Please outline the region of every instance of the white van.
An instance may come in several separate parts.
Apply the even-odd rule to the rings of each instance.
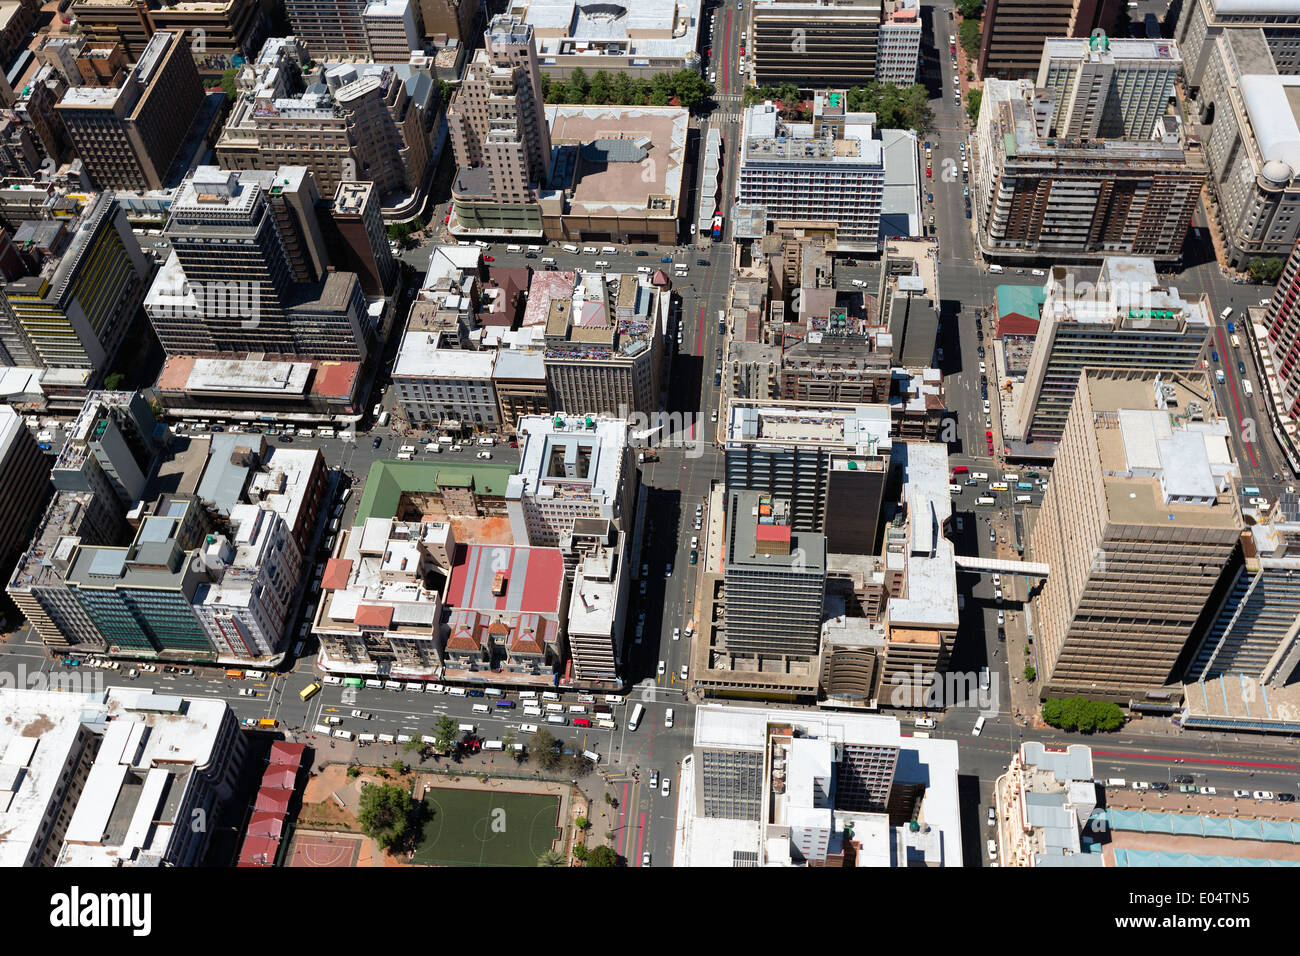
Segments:
[[[524,715],[530,717],[542,717],[543,715],[541,708],[534,706],[525,706],[523,709]]]
[[[926,717],[920,717],[915,720],[915,726],[919,728],[928,729],[933,729],[935,726],[935,722],[932,718]]]
[[[973,728],[972,735],[978,737],[981,733],[986,719],[984,715],[980,715],[977,720]]]
[[[564,251],[575,254],[579,252],[579,248],[575,245],[565,244],[561,247]]]
[[[560,697],[558,693],[554,692],[543,692],[541,696],[544,701],[559,701]]]
[[[486,714],[490,713],[490,708],[483,704],[474,704],[472,707],[472,712],[480,714]]]
[[[1245,396],[1250,397],[1253,393],[1253,388],[1251,382],[1246,379],[1242,379],[1242,386]]]
[[[567,718],[561,715],[551,714],[546,717],[547,723],[559,725],[567,725]]]
[[[585,715],[587,712],[586,706],[579,704],[573,704],[568,706],[568,711],[570,714]]]
[[[985,473],[976,472],[972,472],[971,476],[975,481],[980,482],[987,481],[989,476]]]
[[[467,693],[466,689],[462,687],[449,687],[447,690],[447,694],[458,697],[466,697]]]
[[[376,424],[381,427],[386,426],[388,422],[391,414],[387,411],[383,411],[378,417]]]
[[[522,251],[522,247],[519,245],[513,245],[507,245],[506,251],[512,253],[518,253]]]
[[[495,439],[490,436],[482,436],[477,441],[478,445],[495,446]]]
[[[488,740],[483,745],[483,749],[490,751],[500,751],[504,749],[504,743],[500,740]]]
[[[379,733],[377,737],[380,743],[392,744],[396,742],[395,736],[391,734]]]
[[[383,689],[383,681],[375,679],[368,679],[364,682],[367,689]]]
[[[414,453],[416,450],[415,446],[411,445],[403,445],[399,448],[401,452]]]
[[[591,246],[584,246],[582,249],[582,253],[586,255],[595,255],[599,253],[597,247]]]
[[[990,265],[988,271],[992,274],[1001,274],[1004,272],[1004,268],[1000,265],[994,264]]]
[[[596,720],[597,726],[602,729],[611,730],[616,730],[616,723],[611,719],[600,718]]]
[[[475,731],[475,725],[471,723],[460,723],[458,726],[458,732],[473,734]]]
[[[598,752],[587,750],[582,751],[583,756],[594,763],[599,763],[601,758]]]
[[[530,734],[536,734],[539,728],[538,725],[530,723],[525,723],[520,725],[520,732]]]
[[[605,246],[600,249],[602,255],[610,255],[617,254],[617,248],[612,246]]]
[[[350,741],[353,740],[355,735],[350,731],[343,729],[334,729],[331,733],[332,736],[336,738]]]
[[[1233,313],[1233,307],[1225,307],[1221,312],[1219,317],[1221,321],[1229,318]]]
[[[539,695],[534,691],[520,691],[519,696],[520,700],[530,700],[535,701]]]
[[[397,460],[404,461],[409,461],[413,460],[414,456],[412,452],[403,451],[399,453],[396,457]]]
[[[1018,504],[1026,504],[1032,502],[1032,497],[1029,495],[1017,495],[1014,501]]]
[[[552,257],[543,257],[541,260],[542,264],[547,265],[556,265],[556,260]]]
[[[1127,788],[1127,782],[1125,778],[1108,778],[1106,781],[1106,787],[1119,788],[1123,789]]]
[[[296,431],[296,435],[299,437],[303,437],[308,438],[313,437],[314,433],[312,429],[308,429],[298,428]]]
[[[545,706],[547,713],[564,713],[564,707],[561,703],[549,702]]]
[[[313,726],[313,731],[318,734],[325,736],[330,736],[333,732],[331,726],[323,724],[318,724]]]

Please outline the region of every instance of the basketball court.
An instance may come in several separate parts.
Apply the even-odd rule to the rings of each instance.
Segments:
[[[356,867],[360,853],[362,836],[344,833],[332,833],[316,831],[298,831],[293,838],[287,862],[288,867]]]
[[[410,862],[418,864],[448,866],[534,866],[538,858],[552,848],[560,833],[559,821],[560,797],[542,794],[430,787],[424,797],[426,813],[422,839]]]

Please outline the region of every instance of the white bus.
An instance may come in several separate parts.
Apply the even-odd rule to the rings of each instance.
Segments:
[[[971,472],[971,478],[978,482],[988,481],[988,475],[985,473],[975,472]]]
[[[976,503],[977,506],[992,506],[996,505],[996,498],[985,496],[977,498]]]
[[[636,730],[644,714],[644,706],[638,702],[634,708],[631,716],[627,724],[629,730]]]
[[[989,485],[990,490],[995,491],[1007,491],[1009,486],[1006,482],[994,482]]]
[[[1018,504],[1024,504],[1031,503],[1032,499],[1031,495],[1017,495],[1014,501]]]

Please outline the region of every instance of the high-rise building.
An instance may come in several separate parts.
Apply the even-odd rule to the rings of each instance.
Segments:
[[[362,58],[369,55],[364,19],[367,0],[286,0],[285,6],[294,34],[316,58]]]
[[[889,83],[904,87],[916,83],[920,61],[921,25],[919,0],[898,0],[886,4],[886,20],[880,25],[875,81],[882,83]]]
[[[1161,116],[1150,139],[1067,139],[1048,135],[1058,103],[1028,80],[1004,81],[990,78],[985,84],[973,145],[973,205],[984,255],[999,258],[1098,258],[1107,254],[1144,255],[1171,261],[1179,256],[1207,171],[1201,148],[1186,136],[1177,116]]]
[[[1264,325],[1268,333],[1267,348],[1272,357],[1283,406],[1293,418],[1300,419],[1300,242],[1292,248],[1268,306]]]
[[[96,391],[88,396],[80,412],[70,426],[65,444],[53,466],[52,479],[57,490],[79,492],[92,491],[108,500],[115,500],[123,511],[130,507],[142,494],[161,448],[159,438],[155,435],[157,424],[146,400],[140,392],[118,392]]]
[[[1197,97],[1194,120],[1199,120],[1212,189],[1217,201],[1209,207],[1223,238],[1225,262],[1235,269],[1244,269],[1254,257],[1285,257],[1300,236],[1300,152],[1294,145],[1300,134],[1300,75],[1281,73],[1261,30],[1224,30],[1210,46]],[[1288,43],[1300,44],[1300,35]]]
[[[483,0],[418,0],[418,16],[423,36],[439,44],[446,44],[454,40],[458,46],[472,46],[476,38],[476,29],[479,25],[480,12],[483,8]]]
[[[839,248],[861,248],[872,252],[879,247],[885,183],[885,163],[882,142],[875,135],[871,114],[847,113],[847,94],[842,91],[815,94],[813,123],[788,123],[781,119],[773,102],[753,105],[744,112],[739,177],[740,203],[764,206],[769,220],[802,220],[834,223]]]
[[[159,189],[167,185],[167,175],[204,100],[204,92],[184,35],[165,32],[154,34],[119,88],[76,86],[66,92],[56,108],[92,182],[98,187],[140,190]]]
[[[412,53],[422,50],[422,42],[417,24],[418,10],[415,0],[371,0],[365,7],[362,18],[363,25],[366,35],[369,59],[376,63],[408,63]]]
[[[599,535],[582,554],[575,568],[568,609],[566,634],[576,679],[587,683],[618,684],[618,663],[622,658],[624,637],[627,627],[632,570],[625,562],[624,537],[610,527],[608,535]],[[588,522],[584,520],[574,530],[582,530]]]
[[[0,487],[4,490],[0,500],[0,576],[7,580],[17,555],[26,548],[33,529],[39,520],[50,490],[50,463],[20,415],[10,405],[0,405]]]
[[[484,37],[485,47],[477,53],[446,113],[457,166],[485,168],[491,194],[499,202],[527,202],[535,199],[536,188],[549,176],[551,156],[550,134],[544,110],[539,66],[534,44],[533,27],[512,16],[494,16]]]
[[[1157,120],[1166,113],[1182,63],[1176,43],[1164,40],[1110,39],[1103,34],[1086,39],[1046,39],[1035,85],[1048,90],[1056,101],[1050,135],[1071,139],[1151,139]]]
[[[815,403],[796,406],[776,406],[747,401],[732,401],[726,436],[726,483],[729,492],[748,490],[776,497],[785,503],[793,530],[825,533],[827,550],[833,553],[872,554],[875,549],[875,538],[888,474],[891,443],[888,405],[832,406]]]
[[[570,298],[552,300],[545,326],[545,367],[552,408],[574,414],[606,414],[625,416],[633,412],[648,413],[659,409],[666,315],[670,297],[638,274],[607,275],[602,273],[584,273]]]
[[[1300,74],[1300,9],[1285,0],[1270,2],[1266,0],[1186,0],[1181,4],[1173,37],[1183,49],[1187,87],[1194,89],[1201,85],[1215,47],[1222,38],[1232,33],[1257,35],[1264,41],[1279,73],[1287,75]]]
[[[1202,350],[1212,330],[1211,304],[1204,293],[1190,300],[1160,280],[1152,259],[1108,256],[1094,289],[1077,288],[1074,274],[1061,266],[1051,269],[1030,364],[1013,418],[1003,424],[1007,439],[1054,443],[1062,438],[1081,371],[1088,367],[1186,370],[1200,368]]]
[[[342,181],[373,181],[382,200],[391,193],[405,195],[420,185],[432,155],[439,103],[437,87],[430,77],[403,64],[354,62],[318,64],[305,76],[300,64],[308,60],[308,49],[298,37],[269,39],[257,57],[240,73],[239,94],[215,147],[222,168],[260,170],[299,165],[312,170],[322,195],[333,195]]]
[[[1171,684],[1183,676],[1177,664],[1238,542],[1243,526],[1233,479],[1240,475],[1230,450],[1228,421],[1217,417],[1209,378],[1203,373],[1090,368],[1082,372],[1061,440],[1053,476],[1028,544],[1032,560],[1048,564],[1051,572],[1036,604],[1036,645],[1040,658],[1040,693],[1045,697],[1083,696],[1132,704],[1151,696],[1168,703]]]
[[[725,640],[727,653],[758,660],[795,658],[814,661],[820,653],[826,578],[826,539],[821,533],[793,530],[788,502],[754,491],[729,491],[725,572],[726,594],[726,617]]]
[[[203,38],[202,49],[195,44],[192,53],[199,71],[212,76],[238,64],[236,57],[249,58],[255,53],[265,33],[262,7],[258,0],[182,0],[175,2],[160,0],[74,0],[70,12],[92,46],[118,44],[130,62],[141,59],[149,40],[158,32],[171,32],[194,39]]]
[[[621,533],[629,533],[637,477],[629,441],[628,421],[610,417],[564,417],[558,414],[554,416],[525,417],[519,423],[520,462],[518,472],[508,478],[505,497],[514,542],[544,547],[564,547],[564,541],[575,533],[575,521],[591,518],[611,522]]]
[[[977,72],[981,78],[1015,79],[1032,77],[1038,68],[1044,37],[1088,37],[1097,29],[1107,30],[1116,19],[1124,0],[991,0],[984,6]]]
[[[366,295],[376,297],[390,295],[394,292],[398,276],[398,264],[392,253],[381,214],[380,197],[372,182],[344,182],[339,184],[327,219],[332,227],[331,238],[335,240],[330,251],[330,259],[335,266],[358,274]]]
[[[102,193],[85,208],[66,249],[45,261],[39,273],[7,283],[3,291],[7,306],[0,312],[0,326],[17,324],[39,366],[54,372],[44,387],[65,407],[69,401],[80,407],[86,389],[95,386],[110,367],[143,298],[151,266],[141,250],[122,209],[110,193]]]
[[[752,8],[751,47],[755,78],[759,85],[793,82],[807,89],[861,86],[878,79],[876,66],[881,25],[885,18],[885,0],[850,0],[846,2],[831,0],[756,0]]]
[[[403,336],[392,370],[392,382],[397,399],[409,421],[421,427],[437,428],[453,433],[499,430],[498,405],[492,378],[496,352],[492,350],[469,350],[443,346],[444,335],[409,328]]]

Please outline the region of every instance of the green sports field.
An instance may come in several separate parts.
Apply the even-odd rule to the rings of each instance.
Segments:
[[[422,839],[411,861],[418,864],[448,866],[534,866],[537,859],[549,849],[559,834],[557,823],[559,798],[554,796],[441,788],[430,788],[424,798],[426,812]]]

